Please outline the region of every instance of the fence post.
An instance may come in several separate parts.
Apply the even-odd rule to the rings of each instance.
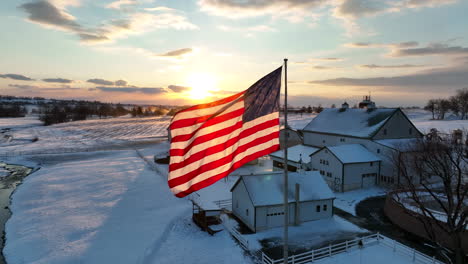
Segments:
[[[295,264],[295,255],[293,255],[292,258],[292,264]]]
[[[331,256],[331,244],[329,244],[329,256]]]
[[[380,242],[380,232],[377,232],[377,241]]]
[[[393,240],[393,252],[397,251],[396,250],[396,242],[397,241]]]
[[[262,252],[262,264],[266,263],[265,262],[265,255],[263,251]]]
[[[414,248],[413,250],[413,262],[415,262],[416,256],[416,252]]]
[[[433,256],[432,259],[432,263],[435,263],[435,256]]]
[[[313,249],[311,252],[311,261],[314,262],[314,255],[315,251]]]
[[[347,253],[348,249],[348,240],[346,240],[346,248],[345,250]]]

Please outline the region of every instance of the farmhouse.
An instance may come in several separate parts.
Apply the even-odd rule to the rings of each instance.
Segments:
[[[423,137],[423,136],[400,108],[377,108],[367,95],[359,105],[362,108],[350,109],[348,104],[344,103],[341,108],[325,109],[301,130],[303,137],[303,145],[298,145],[288,149],[294,155],[288,158],[288,169],[294,171],[299,167],[297,151],[301,148],[305,149],[300,156],[304,169],[315,169],[320,172],[332,189],[336,191],[344,191],[371,186],[375,184],[384,185],[390,185],[403,183],[393,163],[393,157],[412,152],[411,145]],[[276,152],[270,155],[274,162],[274,169],[283,168],[282,154]],[[353,162],[344,162],[337,157],[346,156],[349,150],[353,150],[353,156],[357,156]],[[349,147],[331,148],[329,147],[353,145]],[[312,148],[321,151],[305,151]],[[308,160],[307,155],[312,155]]]
[[[357,170],[348,171],[344,171],[342,176],[341,185],[341,191],[353,189],[358,185],[344,187],[345,182],[354,182],[348,178],[370,178],[362,181],[361,187],[367,187],[375,176],[377,184],[395,184],[400,182],[400,178],[392,160],[393,155],[399,155],[403,152],[411,151],[408,146],[423,136],[400,108],[374,108],[374,104],[367,102],[366,106],[370,106],[369,108],[349,109],[345,105],[338,109],[326,109],[322,112],[303,129],[304,141],[304,145],[315,147],[326,147],[353,144],[359,144],[381,160],[376,164],[378,168],[377,172],[365,172],[360,175],[356,175]],[[369,165],[365,163],[360,163],[354,167],[363,167],[359,170],[363,171]],[[314,155],[312,159],[318,158],[318,163],[314,160],[310,162],[313,164],[320,164],[320,156]],[[340,149],[335,149],[334,153],[339,155],[339,153],[348,149],[342,148]],[[369,156],[362,151],[358,151],[355,155],[364,155]],[[372,173],[372,177],[367,175]]]
[[[273,172],[268,174],[245,176],[241,176],[231,189],[232,195],[232,212],[237,217],[248,227],[255,232],[265,230],[271,228],[283,226],[284,220],[283,195],[283,174]],[[303,222],[327,218],[332,216],[333,201],[335,196],[317,171],[302,171],[289,174],[288,186],[289,202],[289,225],[298,225]]]

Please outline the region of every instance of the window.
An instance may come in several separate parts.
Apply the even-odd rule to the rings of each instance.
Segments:
[[[325,203],[323,206],[323,211],[327,211],[327,205]]]
[[[380,149],[377,149],[377,153],[379,154],[380,153]]]
[[[316,208],[316,212],[320,212],[320,205],[317,205]]]
[[[370,166],[372,167],[373,166],[373,162],[370,162]]]
[[[327,141],[324,140],[321,142],[325,143]]]
[[[321,158],[320,160],[320,164],[323,164],[323,160]]]
[[[249,214],[249,210],[247,208],[246,210],[246,216],[250,215]]]
[[[340,138],[340,142],[345,142],[345,138]]]

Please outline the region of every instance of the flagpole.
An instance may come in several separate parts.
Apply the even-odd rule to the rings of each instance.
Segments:
[[[288,113],[287,106],[287,63],[288,59],[286,57],[284,60],[284,69],[285,79],[284,83],[285,85],[284,108],[284,131],[283,135],[284,135],[283,141],[284,153],[284,208],[284,226],[283,249],[283,260],[284,264],[288,264],[288,233],[289,215],[288,192],[288,150],[287,146],[288,140],[288,134],[287,111]]]

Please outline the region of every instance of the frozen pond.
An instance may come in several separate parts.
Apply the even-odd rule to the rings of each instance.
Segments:
[[[11,213],[9,209],[10,199],[10,195],[21,182],[23,178],[30,174],[32,171],[32,169],[24,166],[8,164],[0,162],[0,231],[2,235],[1,238],[1,246],[2,252],[5,242],[5,236],[4,232],[5,224],[10,217]],[[0,264],[6,263],[4,259],[3,255],[1,253]]]

